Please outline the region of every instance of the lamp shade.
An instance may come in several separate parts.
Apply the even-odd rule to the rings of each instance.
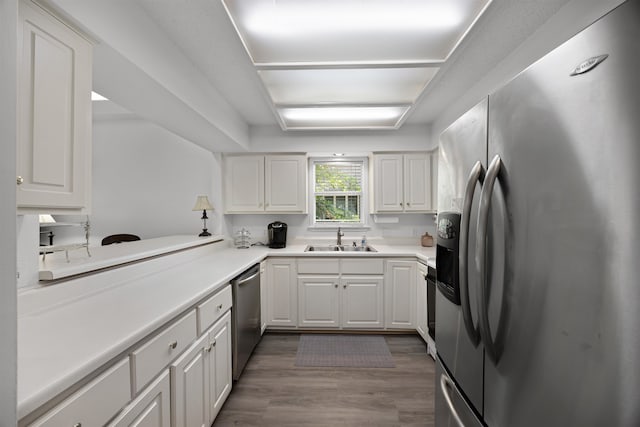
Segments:
[[[207,196],[205,195],[198,195],[197,198],[195,205],[192,210],[194,211],[209,210],[213,210],[213,206],[210,203]]]

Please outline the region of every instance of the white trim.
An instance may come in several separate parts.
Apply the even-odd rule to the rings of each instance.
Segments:
[[[309,179],[309,190],[308,194],[309,200],[309,225],[308,230],[313,231],[318,231],[337,230],[338,227],[353,230],[369,230],[368,222],[369,212],[369,158],[365,156],[353,156],[346,155],[335,157],[309,157],[308,167]],[[324,223],[319,224],[315,222],[316,209],[315,200],[315,171],[314,164],[320,162],[362,162],[362,189],[360,203],[360,208],[361,222],[346,222]]]

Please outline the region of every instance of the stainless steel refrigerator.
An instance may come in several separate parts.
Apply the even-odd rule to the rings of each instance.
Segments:
[[[436,426],[477,426],[502,427],[537,426],[640,426],[640,1],[629,0],[550,53],[463,115],[440,136],[439,170],[436,323],[437,366],[436,371]]]

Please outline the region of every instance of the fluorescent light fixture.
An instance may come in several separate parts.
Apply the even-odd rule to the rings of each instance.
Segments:
[[[409,104],[415,102],[417,98],[437,72],[439,68],[431,67],[413,67],[408,68],[320,69],[268,70],[259,70],[258,73],[274,104],[340,104],[351,105],[374,104]]]
[[[439,64],[445,62],[493,0],[221,0],[270,97],[283,129],[396,129],[438,71]]]
[[[464,12],[456,2],[413,2],[408,8],[405,1],[400,8],[384,1],[371,1],[363,8],[361,2],[339,1],[308,2],[290,1],[256,2],[256,6],[247,13],[245,19],[245,27],[250,33],[260,37],[287,37],[312,34],[322,36],[335,31],[354,34],[366,31],[422,31],[426,28],[450,28],[460,24],[464,16]]]
[[[101,95],[94,91],[92,91],[91,94],[91,100],[94,101],[105,101],[109,99]]]
[[[254,64],[264,66],[279,64],[338,64],[431,63],[444,61],[464,35],[492,0],[304,0],[222,0],[227,11]]]
[[[334,129],[357,128],[395,128],[402,117],[408,110],[410,106],[354,106],[350,107],[342,106],[321,106],[319,107],[280,107],[278,111],[286,129],[309,129],[330,128]]]

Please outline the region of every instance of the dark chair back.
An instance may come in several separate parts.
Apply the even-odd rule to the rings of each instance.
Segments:
[[[117,235],[112,235],[105,237],[102,241],[102,246],[118,243],[124,242],[135,241],[140,240],[140,237],[136,235],[128,234],[115,234]]]

